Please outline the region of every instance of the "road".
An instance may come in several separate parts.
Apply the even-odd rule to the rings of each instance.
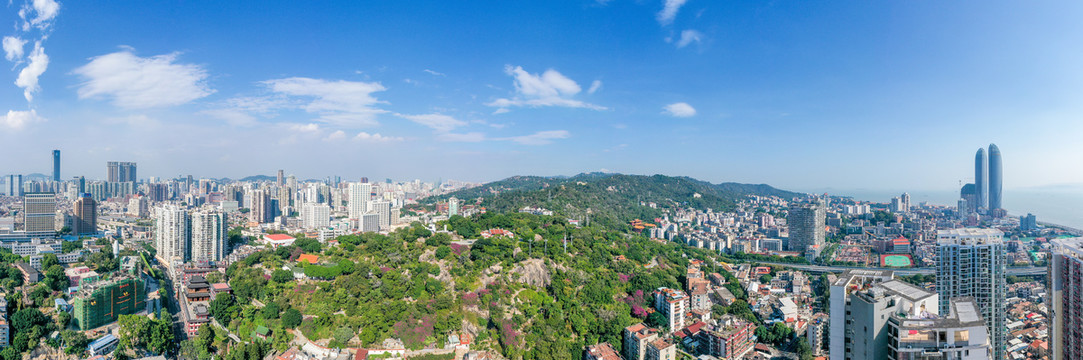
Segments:
[[[903,268],[865,267],[833,266],[797,264],[775,262],[755,262],[761,264],[784,266],[793,268],[812,273],[824,273],[828,272],[835,273],[840,273],[852,269],[877,270],[887,270],[894,271],[896,275],[903,276],[914,275],[918,274],[925,275],[932,275],[936,273],[936,268]],[[1007,268],[1006,275],[1043,275],[1047,274],[1047,267],[1035,267],[1011,267]]]

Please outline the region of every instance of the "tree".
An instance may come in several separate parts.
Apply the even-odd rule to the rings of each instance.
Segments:
[[[272,274],[272,281],[279,283],[285,283],[293,280],[294,278],[292,272],[286,270],[280,269],[276,269]]]
[[[43,257],[41,265],[43,269],[44,268],[48,269],[55,265],[60,265],[59,259],[56,254],[52,253],[46,253]]]
[[[148,344],[148,348],[152,351],[162,354],[169,352],[174,348],[174,337],[172,329],[172,319],[168,317],[164,317],[154,322],[150,329]]]
[[[283,312],[281,318],[283,327],[289,329],[295,328],[301,324],[302,320],[302,314],[297,310],[293,308],[289,308]]]
[[[433,247],[445,246],[450,245],[451,240],[451,236],[446,233],[436,233],[426,239],[425,242],[426,246]]]
[[[262,316],[266,319],[273,319],[278,318],[281,312],[280,306],[274,302],[269,302],[262,310]]]
[[[211,353],[215,352],[214,350],[213,343],[215,338],[215,334],[213,326],[204,326],[199,329],[195,342],[198,348],[207,353]]]
[[[210,304],[210,312],[212,316],[225,326],[230,323],[233,311],[231,308],[236,303],[232,295],[228,293],[219,293]]]
[[[445,259],[452,252],[449,246],[441,246],[436,249],[435,255],[437,259]]]
[[[63,340],[63,344],[67,346],[64,351],[69,355],[81,354],[86,348],[89,345],[90,341],[82,331],[65,330],[61,333],[61,337]]]
[[[765,275],[761,275],[759,278],[760,283],[767,284],[771,283],[772,277],[770,274],[763,274]]]
[[[646,324],[651,327],[660,329],[664,328],[668,328],[668,321],[664,315],[657,311],[652,313],[647,317]]]
[[[45,282],[48,287],[54,291],[60,291],[66,289],[69,284],[69,281],[62,266],[58,265],[53,265],[48,267],[45,276]]]
[[[11,318],[11,323],[15,333],[28,332],[34,327],[43,327],[51,321],[48,317],[35,308],[28,308],[17,311]]]

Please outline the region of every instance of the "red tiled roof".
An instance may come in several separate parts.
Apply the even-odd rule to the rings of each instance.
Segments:
[[[268,235],[264,235],[264,238],[275,241],[293,240],[296,239],[291,236],[284,234],[266,234]]]
[[[312,254],[300,254],[297,260],[298,262],[305,261],[309,263],[310,264],[317,264],[319,259],[320,258],[316,255]]]

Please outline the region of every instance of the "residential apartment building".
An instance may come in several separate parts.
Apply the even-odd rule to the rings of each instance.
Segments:
[[[655,298],[654,305],[656,310],[666,316],[667,322],[667,333],[671,333],[683,329],[686,325],[685,318],[689,308],[690,298],[683,291],[666,288],[659,288],[654,292]]]
[[[1005,359],[1007,338],[1006,327],[1006,246],[1002,239],[1003,233],[995,229],[962,228],[938,231],[938,254],[936,280],[937,291],[940,295],[940,313],[948,313],[950,304],[948,300],[959,297],[973,297],[976,302],[989,331],[994,360]]]
[[[1083,358],[1083,238],[1058,239],[1053,241],[1054,246],[1050,263],[1049,287],[1050,331],[1049,340],[1053,360],[1078,359]]]
[[[891,314],[888,320],[889,352],[886,359],[893,360],[986,360],[990,358],[992,350],[986,326],[973,298],[956,298],[949,301],[949,312],[941,317],[925,314],[906,313],[904,317],[897,313]]]
[[[848,270],[839,276],[832,284],[830,288],[830,341],[829,348],[830,360],[847,360],[852,358],[851,352],[852,348],[851,344],[855,332],[851,317],[851,308],[852,295],[870,288],[876,284],[892,280],[894,276],[892,271],[864,270]]]

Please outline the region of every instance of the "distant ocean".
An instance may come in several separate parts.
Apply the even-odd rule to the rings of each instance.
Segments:
[[[1018,216],[1030,213],[1034,214],[1039,222],[1045,222],[1083,229],[1083,187],[1058,187],[1046,189],[1026,189],[1004,190],[1003,195],[1004,206],[1011,216]],[[889,202],[892,197],[901,195],[904,191],[858,190],[822,189],[818,191],[808,191],[812,193],[822,193],[826,192],[830,195],[849,196],[857,200],[884,203]],[[958,191],[905,191],[910,194],[912,204],[918,204],[924,202],[935,205],[955,206],[959,198]]]

